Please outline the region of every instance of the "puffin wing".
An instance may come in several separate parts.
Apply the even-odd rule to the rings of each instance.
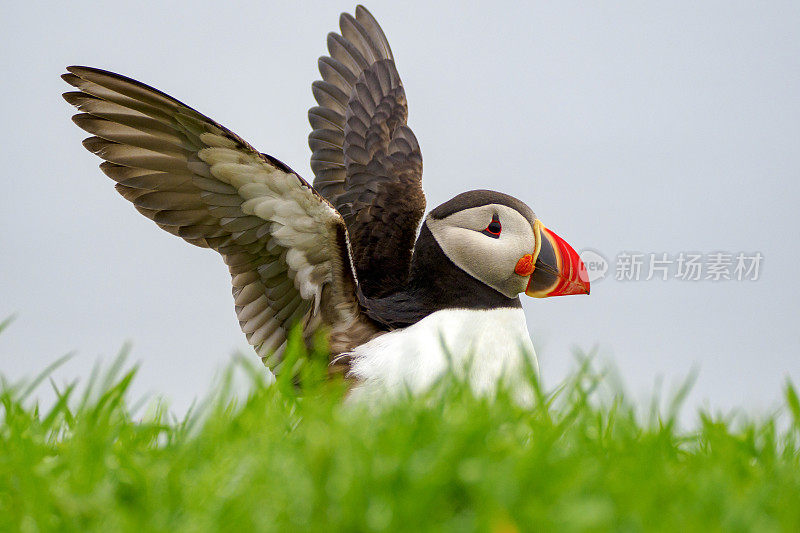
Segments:
[[[387,39],[372,15],[362,6],[357,6],[354,17],[344,12],[340,18],[341,34],[329,33],[327,43],[330,56],[321,57],[318,65],[323,80],[313,82],[312,89],[319,106],[309,109],[309,119],[313,130],[308,139],[312,150],[311,165],[315,175],[314,186],[342,214],[349,233],[355,267],[361,289],[368,298],[386,296],[401,288],[407,278],[417,230],[425,209],[425,197],[421,186],[422,160],[420,148],[412,131],[407,125],[407,101]]]
[[[231,272],[236,312],[242,329],[251,345],[273,371],[279,371],[289,329],[299,322],[306,337],[322,324],[333,325],[357,321],[360,314],[344,223],[339,213],[303,179],[277,160],[259,152],[229,130],[168,95],[129,78],[89,67],[69,67],[62,78],[79,91],[64,93],[64,98],[82,112],[72,118],[77,125],[92,135],[82,144],[105,161],[99,167],[115,182],[117,191],[160,227],[196,246],[212,248],[222,255]]]

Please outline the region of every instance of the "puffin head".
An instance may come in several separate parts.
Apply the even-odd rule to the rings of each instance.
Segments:
[[[585,266],[576,252],[569,244],[543,225],[528,205],[512,196],[489,190],[474,190],[460,194],[431,211],[424,221],[443,253],[460,269],[511,299],[523,292],[530,296],[541,297],[576,294],[590,294],[590,284]]]

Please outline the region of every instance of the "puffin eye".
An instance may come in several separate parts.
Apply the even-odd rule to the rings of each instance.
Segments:
[[[497,215],[495,214],[492,219],[489,225],[481,233],[496,239],[499,238],[500,234],[502,230],[502,226]]]

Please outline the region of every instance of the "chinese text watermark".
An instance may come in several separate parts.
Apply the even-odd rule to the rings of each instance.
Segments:
[[[658,252],[643,253],[637,252],[621,252],[614,257],[613,268],[603,255],[595,250],[583,250],[580,255],[586,267],[591,282],[603,279],[612,273],[617,281],[644,281],[657,280],[666,281],[672,279],[683,281],[758,281],[763,263],[763,255],[759,252],[713,252],[709,253],[689,252],[680,252],[676,253]]]

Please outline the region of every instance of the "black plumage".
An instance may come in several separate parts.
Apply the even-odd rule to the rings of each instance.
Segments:
[[[386,297],[364,299],[362,303],[367,315],[371,318],[391,329],[406,327],[415,323],[436,311],[447,309],[473,309],[522,308],[519,297],[509,298],[463,271],[446,256],[428,228],[424,223],[415,245],[409,278],[401,289]]]

